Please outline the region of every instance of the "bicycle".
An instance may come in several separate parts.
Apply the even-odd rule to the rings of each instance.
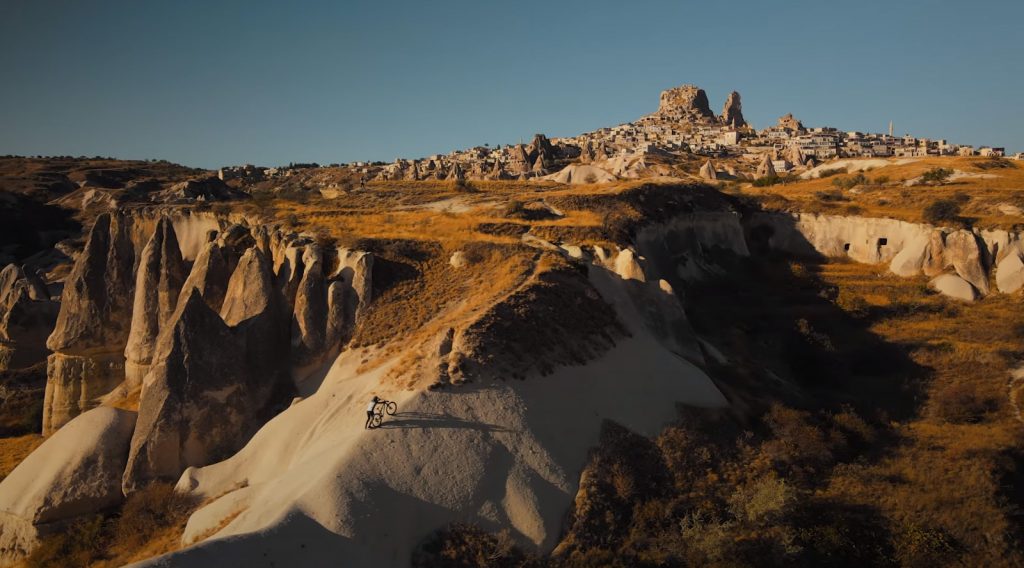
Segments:
[[[374,415],[370,423],[370,428],[376,428],[381,425],[385,414],[393,416],[397,411],[397,405],[394,401],[379,400],[375,408]]]

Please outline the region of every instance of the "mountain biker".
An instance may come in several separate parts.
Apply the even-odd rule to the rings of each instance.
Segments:
[[[376,405],[381,401],[375,394],[372,399],[367,408],[367,419],[365,424],[364,429],[370,428],[371,423],[375,413],[375,409]]]

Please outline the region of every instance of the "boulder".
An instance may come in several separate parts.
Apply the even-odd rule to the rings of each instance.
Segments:
[[[157,338],[161,329],[167,324],[174,312],[185,277],[185,267],[173,226],[169,219],[165,217],[160,219],[152,236],[142,252],[136,276],[134,305],[129,336],[125,350],[125,380],[129,388],[140,386],[151,363]]]
[[[975,289],[971,284],[959,276],[951,274],[944,274],[935,278],[929,282],[929,286],[945,296],[964,301],[973,302],[977,296]]]
[[[739,92],[733,91],[728,97],[723,108],[721,116],[721,121],[723,124],[737,128],[748,126],[742,114],[741,98]]]
[[[620,251],[615,259],[614,268],[614,272],[624,279],[645,282],[646,278],[642,267],[634,251],[628,248]]]
[[[0,563],[13,562],[32,551],[40,537],[61,530],[64,522],[79,516],[93,514],[117,505],[122,501],[121,478],[126,464],[131,437],[136,421],[136,413],[109,407],[99,407],[79,415],[48,439],[15,468],[0,484]]]
[[[145,378],[140,399],[138,424],[133,435],[123,479],[123,489],[127,494],[155,480],[174,482],[187,467],[206,465],[226,458],[242,446],[255,427],[254,418],[262,409],[260,393],[265,390],[256,385],[245,364],[245,349],[229,327],[206,303],[194,289],[160,336],[152,368]]]
[[[935,229],[930,233],[928,246],[926,247],[922,263],[922,270],[926,276],[936,276],[943,273],[945,266],[944,260],[945,244],[945,233],[939,229]]]
[[[988,275],[982,260],[982,253],[977,236],[972,232],[961,229],[946,236],[944,256],[945,264],[952,266],[960,277],[971,284],[983,295],[987,295],[989,291]]]
[[[920,236],[909,241],[896,255],[892,260],[890,264],[890,271],[899,276],[907,277],[916,275],[921,273],[925,260],[926,255],[930,252],[930,240],[929,236]]]
[[[996,270],[996,281],[999,291],[1005,293],[1011,293],[1021,289],[1024,285],[1024,260],[1019,249],[1015,248],[1008,254],[1006,254],[998,264]]]

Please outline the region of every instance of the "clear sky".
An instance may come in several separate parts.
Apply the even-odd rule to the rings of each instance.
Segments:
[[[200,167],[247,163],[274,165],[297,161],[337,162],[417,157],[485,143],[506,144],[543,132],[551,136],[570,135],[631,120],[656,109],[660,90],[688,82],[705,88],[717,113],[730,89],[741,92],[745,117],[760,129],[790,111],[807,124],[882,132],[893,119],[897,132],[1024,151],[1024,1],[870,0],[839,2],[816,0],[743,1],[465,0],[282,1],[0,0],[0,154],[107,155],[124,158],[160,158]]]

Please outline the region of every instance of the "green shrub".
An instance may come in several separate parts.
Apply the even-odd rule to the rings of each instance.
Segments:
[[[938,167],[927,171],[920,178],[923,183],[940,185],[948,181],[949,177],[954,173],[952,169]]]
[[[824,169],[819,172],[819,178],[825,178],[844,173],[848,172],[845,167],[840,167],[842,168]]]
[[[961,206],[957,201],[949,199],[940,199],[931,203],[924,209],[923,214],[925,220],[932,224],[936,224],[944,222],[951,222],[958,223],[963,221],[960,215]]]

